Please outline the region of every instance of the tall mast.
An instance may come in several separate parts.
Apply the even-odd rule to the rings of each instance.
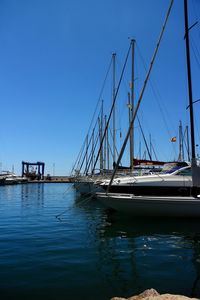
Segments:
[[[193,184],[191,192],[192,196],[196,198],[197,197],[199,193],[200,181],[200,166],[197,166],[196,156],[195,151],[195,144],[194,123],[193,105],[192,86],[191,72],[190,57],[189,37],[188,30],[189,32],[188,23],[188,17],[187,0],[184,0],[184,5],[185,25],[185,30],[186,50],[187,65],[188,81],[188,89],[189,99],[190,119],[191,140],[191,151],[192,155],[191,159],[192,167],[192,180]]]
[[[116,162],[116,119],[115,115],[116,109],[114,104],[113,111],[113,162]],[[116,86],[115,88],[116,76],[116,53],[114,53],[112,54],[113,66],[113,84],[112,99],[113,104],[115,100],[115,92]]]
[[[187,151],[188,161],[190,161],[190,153],[189,140],[188,127],[187,125],[186,128],[186,139]]]
[[[191,146],[192,162],[196,163],[195,146],[194,125],[193,103],[192,88],[191,70],[190,57],[190,53],[189,36],[188,17],[188,13],[187,0],[184,0],[184,9],[185,27],[185,38],[186,52],[187,66],[188,84],[189,105],[190,113],[190,121],[191,139]]]
[[[134,113],[134,59],[135,45],[135,41],[133,38],[131,41],[132,57],[131,74],[131,106],[131,110],[132,114],[131,115],[131,119],[133,119]],[[134,156],[134,124],[133,122],[132,128],[130,132],[130,166],[132,170],[134,166],[133,162]]]
[[[179,128],[179,152],[178,161],[182,161],[184,160],[183,145],[183,136],[182,127],[182,123],[180,119]]]
[[[150,155],[150,160],[152,160],[152,146],[151,133],[149,136],[149,141]]]
[[[92,172],[92,171],[94,163],[94,129],[93,127],[92,138],[92,150],[91,151],[92,155],[91,160],[91,174]]]
[[[107,148],[107,138],[106,139],[105,137],[104,144],[104,148],[103,163],[103,167],[105,171],[106,169],[106,162]],[[105,123],[104,127],[106,127],[106,121],[107,123],[106,118],[106,114],[104,117],[104,125]],[[107,137],[107,133],[106,132],[106,137]]]
[[[113,108],[114,108],[117,97],[119,90],[123,77],[125,70],[129,55],[131,47],[131,45],[130,44],[125,60],[120,77],[115,93],[115,97],[114,97],[110,112],[108,116],[107,125],[106,123],[106,128],[104,130],[103,136],[100,145],[96,158],[94,166],[94,169],[99,158],[100,153],[106,133],[107,132],[110,121],[113,114]],[[92,174],[94,171],[93,169],[93,171]]]
[[[128,92],[128,113],[129,121],[129,125],[130,127],[132,116],[132,112],[131,97],[130,92]],[[132,146],[132,142],[131,133],[130,136],[130,154],[129,152],[130,158],[130,167],[132,170],[132,164],[133,156],[132,154],[133,150]]]
[[[100,140],[100,144],[102,143],[103,135],[103,100],[102,100],[101,115],[99,121],[99,128]],[[103,171],[103,147],[101,147],[100,156],[100,173],[104,172]]]
[[[87,169],[88,165],[88,135],[87,133],[86,140],[86,164],[85,169]],[[86,173],[86,175],[87,175],[87,174]]]
[[[107,154],[106,153],[107,160],[107,168],[109,171],[109,164],[110,166],[109,159],[109,136],[108,131],[107,129],[106,136],[106,140],[107,150],[106,148]],[[105,127],[107,122],[107,117],[105,114]]]

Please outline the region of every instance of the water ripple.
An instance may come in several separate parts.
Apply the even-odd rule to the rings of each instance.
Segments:
[[[145,220],[139,219],[131,220],[118,214],[105,209],[94,199],[84,199],[77,196],[71,185],[59,184],[29,184],[21,185],[0,187],[0,289],[3,299],[74,299],[109,299],[116,295],[126,297],[152,287],[161,292],[168,292],[200,297],[200,225],[198,220],[187,223],[174,220],[167,221],[161,220]]]

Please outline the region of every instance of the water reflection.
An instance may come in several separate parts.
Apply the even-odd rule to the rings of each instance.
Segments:
[[[22,207],[35,206],[44,206],[44,184],[42,183],[33,183],[35,184],[30,183],[27,184],[22,184],[21,187],[21,201]]]
[[[163,234],[188,235],[191,237],[196,237],[198,234],[200,237],[200,220],[196,218],[192,219],[160,218],[141,218],[139,217],[129,218],[126,216],[116,212],[112,210],[106,209],[108,210],[104,210],[104,221],[102,225],[106,233],[119,235],[124,232],[125,235],[129,236],[142,235]]]
[[[200,228],[198,220],[191,220],[186,222],[182,220],[127,219],[119,214],[106,210],[103,206],[93,199],[74,199],[75,195],[71,189],[71,185],[55,184],[29,184],[25,186],[16,185],[9,189],[9,194],[5,185],[0,191],[0,216],[1,220],[0,243],[0,290],[4,289],[5,293],[12,299],[26,299],[31,298],[44,299],[110,299],[115,296],[127,297],[141,292],[148,288],[156,288],[161,294],[166,292],[177,294],[200,297]],[[54,217],[60,214],[60,219]]]
[[[111,285],[115,284],[115,290],[120,289],[124,292],[122,296],[129,296],[132,294],[138,293],[147,288],[155,288],[160,292],[166,293],[167,292],[183,294],[195,297],[200,297],[200,224],[199,220],[154,219],[128,219],[115,212],[104,210],[104,214],[100,226],[96,228],[96,233],[99,240],[99,267],[106,275],[107,279]],[[122,286],[116,286],[116,281]]]
[[[73,213],[77,216],[79,220],[84,220],[84,233],[87,237],[87,245],[88,253],[96,254],[92,261],[93,261],[99,281],[111,297],[117,296],[126,297],[139,293],[149,288],[155,288],[161,293],[166,293],[181,294],[194,297],[200,297],[200,224],[199,220],[155,219],[139,218],[131,219],[116,212],[107,210],[94,199],[77,197],[74,202],[74,208]]]

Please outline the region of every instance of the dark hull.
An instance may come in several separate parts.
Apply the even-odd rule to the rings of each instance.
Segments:
[[[112,185],[109,189],[110,194],[111,193],[115,193],[130,194],[138,195],[167,196],[190,196],[191,194],[191,187],[184,187],[177,186],[173,187],[169,186],[170,187],[148,186],[143,186],[119,185]],[[107,185],[102,186],[106,192],[107,188]],[[198,192],[200,195],[200,189],[199,187]]]
[[[0,179],[0,186],[3,185],[5,185],[5,179],[3,178],[4,179]]]

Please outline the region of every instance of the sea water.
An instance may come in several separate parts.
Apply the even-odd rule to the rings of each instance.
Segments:
[[[200,297],[200,220],[150,219],[141,218],[137,219],[132,219],[103,207],[97,200],[88,197],[82,198],[75,191],[72,184],[56,183],[32,183],[26,184],[0,187],[0,299],[43,299],[69,299],[76,300],[80,299],[107,300],[115,296],[128,297],[141,292],[152,287],[161,293],[172,293]]]

